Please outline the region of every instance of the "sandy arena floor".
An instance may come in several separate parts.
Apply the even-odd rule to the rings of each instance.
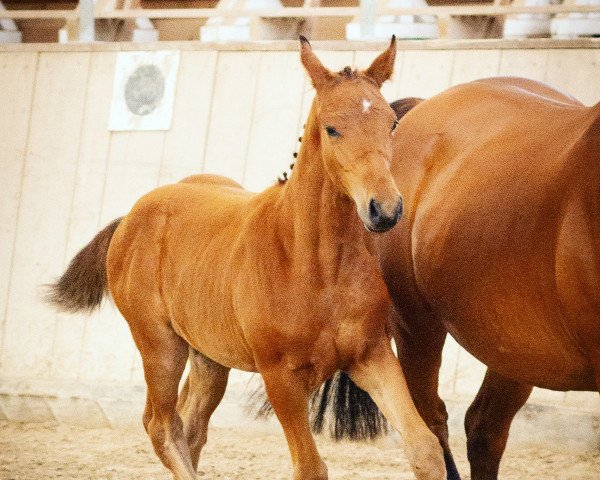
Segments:
[[[98,479],[109,480],[142,479],[149,480],[170,478],[154,454],[149,441],[142,429],[90,429],[54,424],[21,424],[0,422],[0,479]],[[238,429],[213,428],[200,463],[199,479],[211,479],[278,480],[291,478],[290,463],[284,439],[281,432],[259,426],[254,429],[251,424]],[[401,450],[390,437],[373,444],[336,444],[323,437],[318,437],[319,448],[329,468],[331,479],[355,480],[359,479],[400,480],[413,478]],[[501,471],[501,479],[506,480],[528,479],[593,480],[600,479],[600,451],[587,453],[563,451],[558,444],[555,449],[533,448],[508,450]],[[454,445],[455,456],[464,478],[469,478],[464,447],[460,441]]]

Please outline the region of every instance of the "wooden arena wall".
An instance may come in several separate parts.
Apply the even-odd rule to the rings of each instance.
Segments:
[[[203,171],[229,176],[258,191],[273,182],[291,163],[314,92],[301,66],[295,41],[221,46],[186,43],[147,45],[115,44],[76,45],[29,45],[0,47],[0,347],[0,417],[17,420],[72,419],[79,415],[87,424],[112,423],[131,418],[119,402],[134,399],[141,410],[144,386],[141,362],[124,321],[110,303],[91,316],[58,314],[40,302],[41,286],[60,274],[74,254],[111,220],[126,213],[136,199],[154,187]],[[516,75],[542,80],[567,92],[589,105],[600,101],[600,43],[593,41],[577,42],[537,41],[513,42],[493,41],[475,43],[401,42],[393,78],[382,90],[389,101],[406,96],[429,97],[455,84],[495,75]],[[172,124],[169,131],[109,132],[108,123],[117,53],[123,50],[178,50],[180,57]],[[458,402],[474,398],[485,368],[450,339],[445,348],[440,388],[444,399]],[[336,70],[348,65],[367,66],[384,44],[316,43],[320,59],[329,67]],[[598,394],[536,391],[530,401],[534,404],[581,411],[600,416]],[[234,388],[243,384],[241,376],[233,378]],[[99,398],[103,407],[94,409]]]

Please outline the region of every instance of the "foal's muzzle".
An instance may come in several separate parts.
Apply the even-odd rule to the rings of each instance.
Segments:
[[[402,214],[403,208],[402,198],[398,198],[398,201],[390,207],[385,208],[383,204],[372,198],[369,203],[369,224],[366,225],[367,229],[373,232],[378,232],[378,233],[387,231],[396,225]]]

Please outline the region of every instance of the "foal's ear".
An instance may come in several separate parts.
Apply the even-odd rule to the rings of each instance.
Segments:
[[[309,42],[304,36],[300,36],[301,48],[301,61],[309,75],[316,90],[318,90],[333,78],[333,74],[325,67],[322,64],[319,59],[315,55]]]
[[[389,47],[374,60],[370,67],[366,70],[366,74],[377,83],[379,87],[392,76],[393,69],[396,53],[396,38],[393,34]]]

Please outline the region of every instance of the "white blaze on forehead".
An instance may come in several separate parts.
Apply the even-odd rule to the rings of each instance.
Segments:
[[[363,113],[368,113],[370,110],[372,103],[372,102],[365,98],[362,102]]]

